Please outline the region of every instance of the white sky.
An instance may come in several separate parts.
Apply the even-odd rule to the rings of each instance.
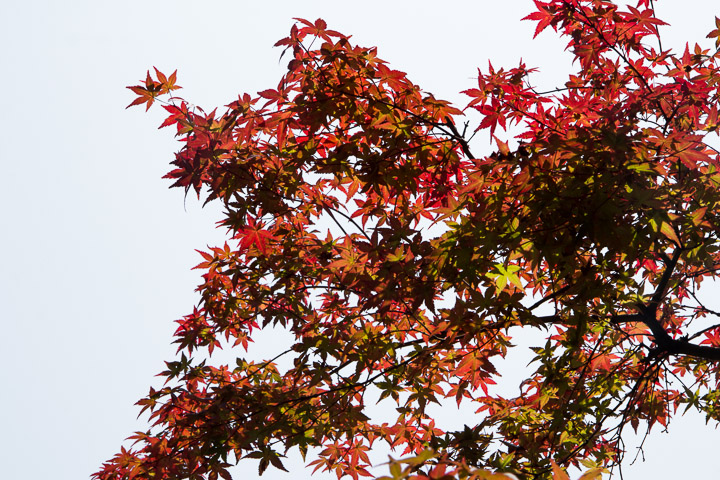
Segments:
[[[534,24],[518,21],[532,10],[530,0],[499,2],[281,1],[250,5],[242,1],[88,1],[8,0],[0,5],[0,169],[0,214],[5,231],[0,238],[0,328],[0,385],[0,477],[8,479],[86,479],[136,430],[146,428],[133,404],[145,394],[176,349],[170,345],[175,319],[190,312],[197,298],[193,292],[201,273],[189,269],[200,261],[194,249],[223,242],[222,232],[213,229],[220,212],[211,206],[203,210],[190,195],[184,205],[181,189],[168,190],[169,181],[161,180],[177,147],[170,130],[155,130],[162,119],[160,108],[145,115],[142,108],[124,109],[134,96],[123,87],[136,84],[153,65],[168,73],[177,68],[182,97],[207,109],[224,105],[240,94],[275,87],[285,66],[273,44],[288,33],[293,17],[324,18],[332,28],[351,35],[358,44],[379,46],[379,55],[439,98],[462,102],[459,91],[474,86],[472,76],[491,59],[496,66],[515,66],[521,56],[529,66],[540,67],[537,84],[550,87],[559,84],[570,65],[562,45],[550,31],[531,41]],[[670,434],[654,433],[646,443],[646,462],[625,468],[625,478],[717,477],[717,450],[720,434],[698,417],[676,418]],[[720,12],[715,0],[659,1],[658,14],[674,26],[663,29],[663,45],[682,46],[684,41],[703,41]],[[310,478],[310,471],[296,471],[291,475],[271,470],[263,478]],[[243,478],[256,478],[255,463],[238,468]]]

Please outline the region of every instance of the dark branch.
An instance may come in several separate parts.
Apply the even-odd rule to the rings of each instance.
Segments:
[[[664,353],[671,355],[684,355],[712,361],[720,361],[720,348],[716,347],[695,344],[688,341],[685,337],[678,339],[674,339],[665,333],[666,339],[660,340],[656,337],[657,348],[650,351],[656,355]]]
[[[540,306],[546,302],[553,299],[562,294],[568,291],[572,286],[568,284],[558,290],[547,295],[536,302],[527,309],[531,311]]]
[[[671,257],[667,263],[665,270],[657,287],[648,305],[640,309],[649,316],[655,319],[658,307],[665,295],[671,278],[673,273],[682,253],[682,248],[676,248],[673,253],[672,259]]]
[[[469,148],[469,145],[465,139],[463,135],[461,135],[452,121],[449,117],[446,117],[445,125],[450,129],[453,135],[453,139],[457,140],[466,156],[470,159],[475,159]]]
[[[711,346],[699,345],[690,342],[687,337],[675,339],[669,335],[656,319],[648,317],[647,313],[637,313],[633,314],[622,314],[609,317],[610,322],[617,325],[630,322],[642,322],[650,328],[652,335],[657,346],[651,349],[651,356],[656,357],[663,354],[670,355],[684,355],[712,361],[720,361],[720,348]],[[538,324],[567,324],[568,321],[557,315],[534,317],[534,319]]]

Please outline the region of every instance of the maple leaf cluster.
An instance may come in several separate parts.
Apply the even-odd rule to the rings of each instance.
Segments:
[[[719,53],[694,45],[679,55],[661,48],[657,19],[648,0],[624,8],[603,0],[535,1],[536,36],[549,26],[567,39],[578,69],[562,88],[540,93],[530,81],[533,70],[523,66],[479,72],[477,86],[464,91],[470,102],[463,111],[425,92],[376,56],[376,49],[357,46],[321,21],[300,20],[278,44],[291,54],[288,70],[276,88],[237,97],[223,113],[203,111],[174,96],[175,78],[158,72],[130,90],[139,96],[131,105],[162,102],[169,115],[162,126],[176,127],[182,145],[167,176],[175,185],[224,204],[228,243],[202,252],[200,304],[179,322],[175,340],[182,355],[162,373],[167,383],[138,402],[154,424],[93,476],[97,479],[230,479],[230,464],[247,457],[259,460],[261,474],[269,465],[283,469],[282,457],[290,448],[315,452],[309,466],[356,479],[371,475],[368,452],[377,444],[392,448],[406,459],[390,461],[391,478],[511,478],[568,478],[562,467],[582,467],[586,479],[596,478],[622,460],[624,430],[666,425],[679,408],[704,411],[709,421],[720,421],[720,322],[698,294],[701,282],[716,278],[720,261],[720,158],[708,139],[718,131]],[[504,398],[492,387],[503,378],[495,368],[526,330],[538,338],[533,364],[516,398]],[[294,337],[291,368],[280,369],[276,359],[256,363],[241,356],[258,328],[282,327]],[[427,406],[449,400],[476,410],[478,421],[459,432],[437,426]],[[490,129],[497,151],[483,158],[472,155],[468,136],[457,127],[473,109],[482,116],[476,130]],[[397,409],[394,421],[374,422],[366,407],[374,393]],[[223,346],[241,349],[235,365],[217,365],[201,355]],[[520,130],[512,146],[494,135],[511,126]]]

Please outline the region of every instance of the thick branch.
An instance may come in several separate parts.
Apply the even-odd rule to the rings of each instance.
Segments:
[[[671,278],[673,273],[682,253],[682,248],[675,248],[672,258],[668,262],[658,285],[648,305],[640,307],[642,312],[655,319],[658,307],[665,295]]]
[[[716,347],[695,344],[688,341],[685,337],[678,339],[673,339],[663,330],[665,338],[654,337],[658,347],[652,350],[656,354],[666,353],[670,355],[685,355],[712,361],[720,361],[720,348]]]
[[[610,322],[617,325],[630,322],[642,322],[650,328],[652,335],[657,346],[652,349],[653,356],[656,356],[664,353],[670,355],[684,355],[712,361],[720,361],[720,348],[692,343],[685,337],[677,339],[672,338],[665,330],[655,318],[648,317],[647,313],[637,313],[633,314],[622,314],[609,317]],[[535,317],[538,324],[568,323],[558,315],[547,316]]]

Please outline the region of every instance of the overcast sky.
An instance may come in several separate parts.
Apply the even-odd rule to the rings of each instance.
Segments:
[[[0,5],[0,179],[0,212],[3,228],[0,238],[0,327],[0,478],[9,479],[85,479],[118,450],[124,438],[145,426],[134,403],[145,394],[176,349],[170,344],[175,320],[190,312],[197,299],[194,290],[202,273],[190,269],[201,260],[194,250],[223,242],[223,232],[213,228],[220,211],[212,206],[201,209],[197,201],[161,179],[178,146],[168,129],[158,131],[162,110],[124,109],[134,96],[123,87],[136,84],[153,65],[168,73],[177,68],[182,97],[207,110],[229,103],[240,93],[275,87],[285,66],[273,44],[288,33],[293,17],[324,18],[332,28],[353,36],[355,43],[379,46],[379,55],[437,97],[462,103],[461,90],[472,87],[477,67],[516,65],[520,58],[541,70],[535,83],[550,87],[560,84],[570,65],[562,43],[549,31],[532,41],[534,25],[519,19],[531,12],[531,1],[458,1],[268,2],[263,6],[240,1],[88,1],[8,0]],[[697,416],[675,419],[669,434],[655,433],[645,442],[645,462],[626,467],[625,478],[717,477],[717,456],[720,434]],[[664,46],[682,47],[685,41],[704,41],[720,11],[715,0],[657,1],[659,16],[673,25],[662,30]],[[274,471],[262,478],[310,478],[309,470],[285,474]],[[243,478],[256,478],[256,463],[237,468]]]

